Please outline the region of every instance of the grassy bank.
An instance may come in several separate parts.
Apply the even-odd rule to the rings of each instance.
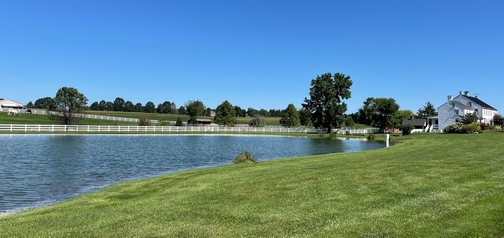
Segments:
[[[504,137],[502,131],[475,135],[429,134],[418,134],[402,138],[403,143],[389,148],[355,153],[345,153],[311,156],[249,164],[226,166],[181,172],[145,180],[125,182],[45,208],[0,218],[0,236],[5,237],[504,237],[504,152],[500,143]]]

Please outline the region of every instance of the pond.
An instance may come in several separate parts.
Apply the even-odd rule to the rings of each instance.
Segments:
[[[351,152],[381,148],[385,146],[383,142],[374,142],[362,140],[308,138],[300,137],[258,136],[164,135],[0,135],[0,212],[0,216],[19,212],[29,209],[50,205],[70,198],[121,181],[139,179],[190,169],[230,164],[240,152],[249,151],[258,161],[262,161],[288,157],[343,152]]]

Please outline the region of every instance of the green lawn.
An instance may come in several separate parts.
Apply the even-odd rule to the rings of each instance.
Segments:
[[[417,134],[400,138],[400,144],[387,148],[362,152],[309,156],[248,164],[225,166],[180,172],[145,180],[125,182],[48,207],[0,218],[0,237],[7,237],[504,237],[504,151],[502,147],[504,132],[487,132],[483,134],[458,135],[452,134]]]
[[[5,112],[0,112],[0,124],[56,124],[50,120],[48,115],[36,114],[21,114],[21,116],[13,116],[9,115]],[[126,125],[136,125],[139,124],[135,122],[113,121],[109,120],[89,119],[85,119],[78,122],[77,125]]]

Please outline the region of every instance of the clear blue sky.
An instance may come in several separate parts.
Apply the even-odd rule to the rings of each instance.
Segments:
[[[354,1],[236,0],[130,1],[124,0],[46,1],[0,0],[0,97],[14,100],[25,104],[43,97],[54,97],[58,89],[64,86],[77,88],[92,102],[101,100],[112,101],[117,97],[137,103],[172,101],[180,106],[190,100],[201,100],[207,107],[215,108],[226,99],[236,107],[262,109],[284,109],[292,102],[298,109],[309,91],[310,81],[320,74],[339,72],[350,76],[353,82],[351,98],[347,100],[348,113],[357,112],[367,97],[395,98],[401,109],[408,109],[415,112],[429,101],[437,107],[446,101],[447,95],[454,95],[466,90],[504,113],[504,0],[440,0]]]

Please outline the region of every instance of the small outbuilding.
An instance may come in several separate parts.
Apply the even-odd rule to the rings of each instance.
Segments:
[[[210,119],[196,119],[198,127],[199,126],[210,126],[212,122],[212,120]],[[188,126],[190,123],[190,119],[188,122]]]
[[[414,129],[425,129],[427,124],[427,120],[425,119],[403,119],[402,124],[402,125],[406,125],[408,124],[413,125]]]

